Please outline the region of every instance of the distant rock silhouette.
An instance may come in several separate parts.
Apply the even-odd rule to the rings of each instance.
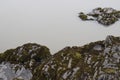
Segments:
[[[79,13],[79,16],[81,20],[86,21],[90,20],[93,21],[93,20],[99,22],[100,24],[108,26],[115,23],[115,22],[119,20],[120,16],[120,11],[116,10],[112,8],[102,8],[98,7],[100,8],[96,8],[92,10],[93,11],[87,14],[85,14],[82,12]]]

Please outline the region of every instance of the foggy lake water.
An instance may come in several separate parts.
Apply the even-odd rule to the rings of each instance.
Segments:
[[[49,48],[50,48],[51,53],[54,53],[58,51],[67,46],[82,46],[85,44],[96,41],[105,39],[107,35],[120,36],[120,23],[119,21],[112,25],[108,27],[101,25],[96,22],[92,21],[81,21],[78,16],[78,13],[82,11],[83,12],[87,13],[91,11],[93,9],[97,7],[111,7],[115,9],[120,10],[120,4],[119,6],[120,1],[118,0],[69,0],[5,0],[1,0],[0,3],[0,52],[3,52],[8,49],[23,45],[23,44],[31,42],[32,43],[36,43],[47,46]]]

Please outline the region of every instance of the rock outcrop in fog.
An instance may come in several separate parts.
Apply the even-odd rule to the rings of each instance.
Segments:
[[[84,46],[80,47],[75,46],[73,47],[67,47],[65,48],[53,55],[54,56],[47,61],[41,65],[36,68],[33,73],[33,80],[120,80],[120,38],[118,37],[108,36],[105,40],[101,41],[93,42]]]
[[[53,55],[51,55],[48,48],[47,47],[36,44],[31,43],[15,48],[17,49],[12,49],[8,50],[3,53],[0,54],[0,63],[1,61],[0,68],[0,80],[120,80],[120,37],[108,36],[106,36],[108,37],[104,40],[90,43],[81,47],[76,46],[70,47],[66,47]]]
[[[102,8],[98,7],[100,8],[96,8],[92,10],[93,11],[87,14],[82,13],[84,12],[80,12],[79,16],[81,20],[86,21],[90,20],[91,21],[96,21],[101,24],[104,25],[108,26],[112,24],[113,24],[120,19],[120,11],[116,10],[112,8]]]

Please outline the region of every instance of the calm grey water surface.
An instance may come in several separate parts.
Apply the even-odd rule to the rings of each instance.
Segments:
[[[90,42],[96,41],[99,40],[103,40],[108,35],[120,36],[120,21],[115,24],[109,27],[105,27],[101,25],[96,22],[85,22],[81,21],[78,17],[78,13],[81,11],[86,12],[86,13],[97,7],[112,7],[118,10],[120,10],[120,0],[0,0],[0,52],[4,52],[5,50],[10,48],[14,48],[21,45],[25,43],[34,42],[40,44],[45,45],[49,47],[52,53],[54,53],[58,51],[66,46],[81,46]]]

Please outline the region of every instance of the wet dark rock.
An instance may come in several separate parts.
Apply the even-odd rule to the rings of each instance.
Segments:
[[[116,10],[112,8],[102,8],[98,7],[100,8],[96,8],[92,10],[93,11],[87,14],[84,14],[83,12],[79,14],[80,19],[86,21],[84,20],[88,21],[86,20],[92,20],[93,21],[94,20],[103,25],[109,26],[109,25],[113,24],[117,21],[119,20],[120,16],[120,11]],[[89,19],[89,17],[90,17],[90,18]]]

